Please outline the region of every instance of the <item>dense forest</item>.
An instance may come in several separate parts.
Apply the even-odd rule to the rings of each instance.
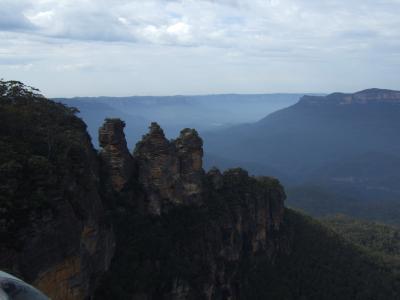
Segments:
[[[390,268],[397,277],[400,276],[400,228],[386,225],[386,224],[351,218],[344,215],[337,215],[323,218],[322,223],[336,232],[346,240],[360,247],[362,250],[367,252],[389,268]]]
[[[27,226],[31,215],[52,208],[52,198],[63,192],[58,189],[64,177],[69,171],[79,172],[79,168],[85,167],[85,163],[81,161],[83,148],[81,131],[86,129],[85,124],[75,116],[77,110],[46,99],[36,89],[25,86],[21,83],[16,81],[5,82],[0,80],[0,154],[0,202],[1,206],[0,215],[1,222],[0,233],[3,246],[17,241],[13,235],[21,227]]]

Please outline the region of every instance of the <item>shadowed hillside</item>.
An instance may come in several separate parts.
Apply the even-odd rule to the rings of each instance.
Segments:
[[[304,208],[313,213],[342,212],[349,214],[357,213],[350,207],[359,205],[358,201],[371,205],[383,204],[378,209],[390,211],[395,207],[398,212],[400,195],[398,166],[400,165],[400,141],[398,134],[400,127],[400,92],[385,90],[371,89],[352,94],[337,93],[326,96],[305,96],[296,104],[271,114],[258,122],[246,125],[240,125],[216,132],[210,132],[204,135],[206,153],[211,156],[220,157],[234,161],[239,165],[244,161],[248,166],[251,162],[266,165],[280,173],[285,174],[285,184],[293,188],[288,201],[294,206]],[[302,192],[316,188],[322,191],[332,199],[355,199],[348,202],[344,212],[339,203],[335,210],[335,202],[330,202],[330,208],[323,211],[323,207],[318,201],[328,201],[324,199],[315,199],[315,193],[309,197]],[[384,205],[388,200],[391,204],[390,208]],[[316,201],[309,204],[305,204],[312,199]],[[314,207],[321,207],[319,211]],[[295,193],[301,190],[302,194]]]

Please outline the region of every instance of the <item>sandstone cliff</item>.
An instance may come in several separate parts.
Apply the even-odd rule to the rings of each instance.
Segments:
[[[146,202],[149,213],[160,215],[163,211],[167,211],[169,206],[178,204],[188,205],[200,202],[200,197],[202,190],[202,181],[204,176],[204,172],[202,168],[202,141],[195,130],[191,129],[186,129],[182,131],[178,139],[169,142],[165,137],[163,131],[157,123],[152,123],[150,127],[150,132],[138,143],[134,152],[134,158],[137,165],[138,181],[143,187],[145,192]]]
[[[102,177],[106,186],[110,190],[108,191],[118,193],[124,190],[129,183],[134,170],[132,157],[129,153],[123,129],[125,127],[125,123],[118,119],[106,119],[105,123],[99,130],[99,144],[102,148],[99,154],[102,162]]]
[[[240,299],[241,281],[245,278],[244,264],[259,256],[271,259],[285,248],[285,240],[277,238],[283,218],[285,193],[279,182],[275,179],[265,177],[255,178],[248,175],[245,170],[235,169],[222,173],[215,168],[206,174],[202,167],[202,140],[194,129],[184,129],[177,139],[169,141],[158,124],[152,122],[149,131],[137,145],[133,153],[134,173],[125,172],[122,179],[118,176],[111,178],[111,185],[118,185],[118,182],[131,182],[123,202],[114,211],[117,239],[117,250],[113,265],[97,295],[98,299],[105,299],[113,295],[112,291],[120,286],[123,298],[138,299]],[[101,130],[100,142],[104,148],[100,153],[104,157],[109,146],[101,136],[116,136],[123,137],[122,126],[110,126],[107,119]],[[103,164],[112,170],[121,170],[121,159],[103,160]],[[127,157],[124,141],[119,141],[113,156],[118,158]],[[120,121],[113,120],[118,125]]]
[[[284,247],[284,239],[278,238],[283,216],[284,192],[278,181],[271,178],[254,178],[239,168],[222,173],[215,168],[206,174],[202,167],[203,143],[195,129],[183,129],[175,140],[167,140],[159,124],[152,123],[149,131],[137,145],[132,154],[128,150],[124,132],[124,122],[118,119],[107,119],[99,130],[100,150],[97,154],[92,145],[84,123],[76,116],[74,110],[53,102],[28,90],[17,82],[8,95],[6,88],[0,102],[0,236],[0,268],[17,276],[34,285],[54,300],[112,299],[117,296],[121,299],[239,299],[247,267],[258,255],[272,260]]]
[[[11,83],[13,88],[8,91],[6,86],[0,99],[0,190],[0,269],[7,271],[23,279],[37,287],[54,300],[74,300],[89,299],[93,294],[103,273],[107,270],[114,252],[114,237],[111,224],[107,218],[99,188],[99,168],[97,154],[93,148],[84,123],[74,115],[74,111],[34,94],[18,83]]]

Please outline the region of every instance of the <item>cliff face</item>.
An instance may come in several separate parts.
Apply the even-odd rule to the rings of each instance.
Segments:
[[[206,174],[202,168],[203,142],[194,129],[184,129],[175,140],[168,141],[158,123],[152,123],[149,132],[137,145],[133,153],[129,153],[123,130],[125,123],[118,119],[107,119],[99,131],[101,151],[97,154],[92,145],[84,123],[75,116],[75,111],[30,92],[17,84],[7,95],[7,88],[0,102],[0,234],[0,268],[21,278],[38,288],[54,300],[121,299],[240,299],[243,283],[254,259],[260,256],[272,260],[285,247],[279,236],[283,215],[284,192],[278,181],[270,178],[253,178],[241,169],[230,170],[222,174],[215,168]]]
[[[36,95],[25,93],[15,93],[21,86],[16,85],[13,95],[4,94],[0,99],[0,178],[1,185],[0,190],[0,269],[4,270],[16,275],[37,287],[54,300],[78,300],[91,298],[103,273],[107,270],[114,252],[114,237],[111,225],[107,219],[99,189],[98,157],[92,146],[84,123],[74,115],[74,111]]]
[[[134,171],[133,164],[133,160],[128,150],[123,128],[125,127],[125,123],[118,119],[107,119],[103,125],[99,130],[99,144],[102,148],[99,154],[102,164],[102,175],[107,189],[111,192],[119,193],[124,190],[129,183]]]
[[[113,297],[113,289],[118,289],[123,298],[138,299],[240,299],[241,283],[247,274],[242,267],[259,256],[271,259],[281,251],[285,251],[285,239],[279,239],[279,231],[283,218],[285,193],[277,180],[265,177],[258,178],[250,177],[245,170],[235,169],[222,173],[215,168],[206,174],[202,167],[202,140],[194,129],[184,129],[177,139],[168,141],[159,125],[152,123],[149,131],[137,145],[133,154],[134,175],[130,179],[132,192],[126,191],[124,203],[115,211],[117,242],[117,251],[112,268],[103,283],[97,297],[103,299]],[[99,132],[107,136],[125,136],[121,132],[122,127],[107,126],[108,120]],[[120,160],[102,160],[111,170],[119,170],[121,165]],[[126,157],[124,148],[112,154],[116,157]],[[106,153],[108,145],[99,138],[104,148],[100,153]],[[104,132],[104,127],[118,132]]]
[[[79,300],[88,298],[93,294],[98,282],[102,275],[108,268],[114,252],[114,236],[110,225],[105,218],[105,213],[97,187],[99,178],[91,172],[96,169],[97,160],[87,136],[82,135],[82,141],[87,152],[82,154],[81,159],[87,162],[80,170],[66,170],[64,175],[57,184],[57,188],[52,190],[47,187],[46,193],[50,194],[52,202],[48,208],[30,212],[28,216],[28,224],[13,232],[13,243],[1,248],[0,266],[5,269],[17,274],[41,290],[53,300]],[[77,177],[75,171],[80,173]]]
[[[165,137],[163,131],[158,124],[152,123],[150,127],[150,132],[138,143],[134,152],[134,159],[137,165],[138,181],[144,188],[147,208],[149,213],[159,215],[168,210],[171,205],[186,205],[199,203],[202,190],[202,181],[204,176],[204,172],[202,168],[202,141],[195,130],[187,129],[183,130],[178,139],[169,142]]]

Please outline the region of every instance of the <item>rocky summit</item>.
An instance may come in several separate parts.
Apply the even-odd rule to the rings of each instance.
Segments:
[[[203,154],[202,145],[202,141],[195,130],[191,129],[182,130],[180,136],[175,140],[169,141],[165,138],[163,130],[156,123],[152,123],[149,131],[137,145],[133,154],[138,170],[138,180],[145,190],[145,194],[149,211],[154,214],[160,214],[164,211],[171,205],[177,205],[181,204],[186,205],[199,203],[201,201],[202,185],[204,177],[204,172],[202,168],[202,158]]]
[[[106,119],[103,126],[99,128],[99,144],[102,148],[99,154],[102,164],[103,179],[104,178],[106,182],[106,186],[112,191],[119,193],[126,187],[130,180],[133,172],[133,160],[128,150],[123,128],[125,127],[125,123],[118,119]]]
[[[101,154],[104,169],[114,170],[114,177],[105,178],[106,183],[110,180],[110,186],[119,186],[120,181],[125,183],[124,193],[113,195],[115,203],[122,203],[116,210],[118,222],[115,230],[123,235],[117,234],[117,245],[123,248],[130,246],[125,243],[131,234],[134,239],[138,231],[129,232],[128,227],[140,227],[147,235],[146,239],[154,235],[160,235],[148,244],[139,240],[132,251],[138,251],[137,255],[147,257],[142,260],[127,257],[125,251],[116,252],[115,265],[129,261],[146,266],[145,272],[140,275],[133,275],[134,270],[110,270],[113,277],[123,277],[120,273],[127,273],[137,277],[132,282],[151,281],[152,274],[169,274],[162,286],[157,283],[151,287],[144,287],[128,289],[127,295],[133,299],[190,299],[194,297],[205,299],[215,299],[222,295],[233,297],[240,291],[241,271],[241,261],[260,254],[272,258],[281,249],[285,248],[277,237],[283,219],[285,194],[278,181],[267,177],[253,178],[243,169],[235,169],[222,173],[216,168],[207,173],[203,170],[202,161],[203,154],[202,141],[195,129],[183,129],[177,139],[167,140],[161,127],[156,123],[152,123],[147,134],[138,142],[131,158],[127,153],[125,141],[120,138],[110,154],[110,143],[105,142],[105,137],[124,137],[122,120],[106,120],[100,131]],[[170,265],[171,261],[175,261],[178,265],[189,262],[194,265],[186,269],[186,276]],[[131,172],[121,172],[121,166],[132,166]],[[149,219],[152,224],[142,227]],[[169,244],[168,239],[175,240],[174,244]],[[107,295],[106,290],[99,297]],[[134,222],[142,219],[139,225]],[[162,258],[166,254],[169,259]]]

